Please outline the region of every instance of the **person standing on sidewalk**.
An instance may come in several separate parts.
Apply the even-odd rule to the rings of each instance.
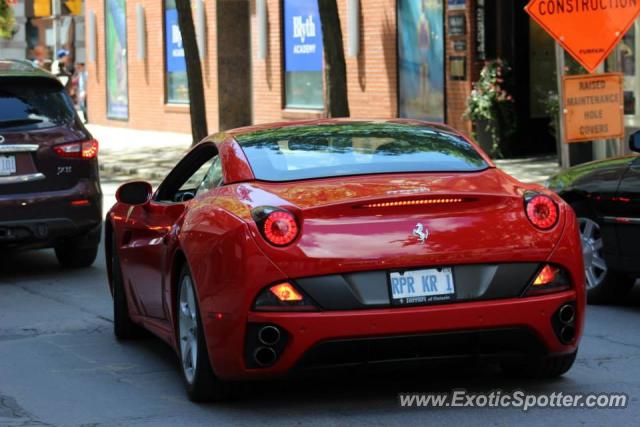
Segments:
[[[88,123],[87,104],[86,93],[87,80],[88,76],[85,67],[85,63],[77,63],[75,68],[75,72],[72,81],[72,86],[74,87],[75,97],[76,109],[82,112],[84,123]]]
[[[56,54],[56,60],[52,64],[51,69],[51,73],[55,75],[61,82],[66,89],[69,90],[71,77],[72,75],[68,62],[70,58],[69,53],[66,49],[59,49]]]

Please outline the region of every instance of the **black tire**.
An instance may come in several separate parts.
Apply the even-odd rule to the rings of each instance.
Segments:
[[[611,269],[607,265],[601,252],[597,257],[606,268],[607,267],[606,271],[591,264],[591,260],[594,258],[593,254],[603,250],[601,249],[594,250],[593,247],[588,250],[584,239],[593,241],[599,239],[601,246],[603,240],[600,234],[600,225],[592,212],[581,204],[575,204],[571,206],[575,209],[578,222],[580,226],[581,241],[585,255],[585,274],[589,276],[589,270],[591,270],[591,279],[587,278],[587,299],[590,304],[607,304],[621,302],[634,285],[636,279]],[[591,224],[591,228],[595,230],[589,234],[585,232],[587,229],[586,224]]]
[[[587,294],[588,303],[594,305],[599,305],[614,304],[622,302],[629,293],[635,282],[635,278],[632,278],[624,274],[613,271],[609,271],[607,274],[605,279],[601,285],[596,288],[588,289]]]
[[[519,360],[515,361],[506,361],[501,364],[501,368],[506,375],[519,378],[542,379],[548,379],[560,377],[570,370],[576,360],[577,351],[568,355],[552,356]]]
[[[119,257],[117,253],[115,236],[113,234],[111,247],[109,256],[111,257],[111,274],[113,290],[113,305],[114,327],[114,334],[118,340],[128,340],[142,337],[146,335],[144,329],[132,321],[128,309],[128,303],[123,281]]]
[[[186,263],[182,270],[179,279],[176,297],[176,311],[178,318],[176,321],[176,332],[178,360],[188,397],[192,402],[207,402],[225,400],[235,395],[236,384],[222,381],[216,377],[211,366],[203,330],[197,297],[189,269]],[[192,287],[194,293],[195,311],[195,320],[197,323],[197,354],[194,372],[190,381],[183,362],[179,323],[180,321],[180,296],[182,291],[182,287],[186,286],[185,278],[188,278]]]
[[[57,259],[60,265],[64,268],[85,268],[91,266],[94,262],[97,256],[99,248],[99,243],[89,246],[79,246],[75,240],[69,240],[58,244],[54,248]]]

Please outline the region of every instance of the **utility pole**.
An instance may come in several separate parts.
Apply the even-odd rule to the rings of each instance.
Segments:
[[[57,59],[56,55],[60,47],[59,43],[60,37],[60,28],[61,6],[61,0],[51,0],[52,4],[52,15],[53,19],[52,24],[53,38],[54,40],[53,44],[54,48],[53,56],[54,54],[54,59]]]

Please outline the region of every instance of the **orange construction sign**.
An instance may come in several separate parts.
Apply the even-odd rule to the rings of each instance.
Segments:
[[[640,1],[636,0],[531,0],[525,8],[526,12],[536,21],[568,52],[587,70],[593,73],[619,42],[636,19],[640,13]]]
[[[563,101],[565,120],[566,142],[581,142],[602,139],[610,139],[623,138],[624,134],[623,77],[620,73],[593,75],[567,76],[563,78],[564,97]]]

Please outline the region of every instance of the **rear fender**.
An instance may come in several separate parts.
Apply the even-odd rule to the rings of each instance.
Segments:
[[[185,219],[183,228],[179,231],[176,245],[184,254],[184,260],[190,267],[199,304],[199,309],[212,366],[215,372],[215,367],[230,363],[238,357],[230,348],[242,348],[248,314],[259,291],[269,284],[288,279],[264,253],[260,250],[251,236],[246,223],[222,209],[212,207],[204,212],[190,211]],[[174,272],[172,285],[174,300],[177,292],[178,258],[175,252],[173,260],[175,267],[168,271]],[[175,326],[177,316],[175,304],[171,304],[172,310],[171,318]]]

